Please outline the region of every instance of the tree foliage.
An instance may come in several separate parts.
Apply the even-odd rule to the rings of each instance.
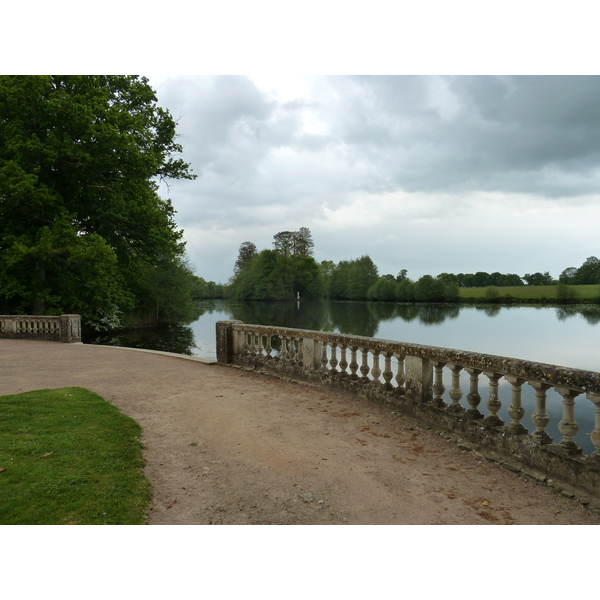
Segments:
[[[373,286],[369,289],[368,296],[370,300],[385,301],[412,302],[428,303],[455,302],[459,297],[459,288],[457,283],[441,276],[435,277],[428,275],[424,275],[417,282],[412,282],[408,277],[404,269],[400,281],[391,275],[381,276]]]
[[[306,257],[313,256],[314,244],[310,230],[305,227],[301,227],[298,232],[295,232],[294,239],[293,251],[296,256]]]
[[[559,282],[568,285],[589,285],[600,284],[600,260],[594,256],[589,256],[579,268],[569,267],[563,270],[559,277]]]
[[[332,270],[329,279],[329,284],[326,290],[326,294],[331,298],[358,300],[366,300],[369,296],[369,289],[379,280],[378,269],[372,260],[367,254],[357,259],[340,261]]]
[[[234,266],[234,274],[238,274],[242,271],[248,266],[250,262],[257,254],[257,250],[255,244],[251,242],[247,241],[241,244],[239,250],[238,257]]]
[[[556,283],[548,271],[521,275],[511,273],[489,272],[479,272],[468,274],[441,273],[436,276],[424,275],[416,281],[411,280],[406,269],[401,269],[396,276],[388,274],[379,277],[378,268],[368,254],[356,259],[342,260],[336,264],[329,259],[317,264],[311,256],[313,246],[310,231],[302,227],[299,232],[283,231],[273,235],[273,249],[256,252],[254,244],[245,241],[240,247],[240,252],[235,266],[230,295],[238,299],[293,299],[299,291],[302,298],[325,297],[342,300],[368,300],[386,302],[417,303],[454,303],[460,301],[460,287],[478,287],[485,288],[483,296],[487,302],[496,303],[507,297],[500,288],[511,286],[548,285]],[[600,283],[600,260],[590,256],[579,269],[571,268],[564,270],[560,277],[562,284],[557,291],[560,302],[571,302],[577,299],[576,290],[566,288],[568,283]],[[308,240],[308,243],[299,244],[298,239]]]
[[[548,271],[544,272],[545,273],[538,272],[530,274],[525,274],[522,278],[526,281],[527,285],[551,285],[555,283],[552,277]]]
[[[165,179],[193,178],[188,165],[176,156],[183,150],[176,140],[174,120],[168,112],[158,106],[156,96],[146,79],[133,76],[1,76],[0,81],[0,307],[5,312],[45,313],[78,312],[91,320],[117,309],[130,310],[140,306],[139,291],[152,292],[148,270],[182,267],[177,261],[184,253],[181,231],[177,227],[171,202],[158,197],[158,181]]]
[[[232,280],[229,293],[236,299],[259,300],[282,300],[296,298],[298,293],[303,298],[320,298],[320,271],[319,266],[311,255],[313,244],[310,232],[307,228],[301,228],[299,232],[282,231],[274,235],[273,249],[266,249],[257,253],[255,245],[250,242],[244,242],[240,247],[238,258],[234,267],[234,276]]]

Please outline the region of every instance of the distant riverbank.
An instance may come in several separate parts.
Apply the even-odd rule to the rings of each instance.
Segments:
[[[467,303],[477,302],[496,303],[517,303],[529,304],[533,303],[546,304],[600,303],[600,285],[572,285],[559,284],[555,285],[538,285],[495,287],[496,286],[465,288],[459,288],[459,301]]]

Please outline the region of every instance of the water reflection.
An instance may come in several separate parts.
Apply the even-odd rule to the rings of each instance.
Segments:
[[[130,331],[84,337],[84,342],[160,350],[216,359],[215,322],[234,318],[246,323],[336,332],[513,357],[595,371],[600,371],[600,348],[596,342],[597,333],[594,329],[600,322],[600,306],[539,307],[529,306],[474,306],[323,301],[301,302],[240,302],[213,300],[200,303],[201,317],[190,325]],[[547,407],[552,419],[547,432],[558,442],[561,438],[557,426],[562,414],[562,397],[550,390]],[[588,453],[593,450],[588,433],[593,429],[593,410],[590,417],[576,416],[581,428],[575,441]],[[499,391],[502,403],[500,415],[507,423],[511,391],[507,382],[501,379]],[[535,402],[534,389],[523,385],[523,404],[531,412]],[[484,406],[490,389],[482,375],[479,389]],[[468,376],[461,371],[462,390],[469,390]],[[584,406],[590,402],[583,396],[576,399],[576,406]],[[444,383],[448,395],[451,383],[448,375]],[[531,431],[532,423],[524,423]],[[465,397],[461,402],[468,408]]]
[[[84,343],[146,349],[153,350],[171,352],[188,355],[194,355],[195,345],[194,334],[192,328],[188,326],[173,325],[164,327],[120,331],[103,334],[90,334],[84,335]]]
[[[449,347],[526,358],[522,353],[511,351],[527,346],[526,340],[537,337],[536,344],[541,347],[539,332],[554,327],[549,321],[550,315],[556,314],[555,324],[569,322],[567,333],[573,336],[580,326],[596,326],[600,321],[600,307],[587,305],[558,307],[480,306],[463,306],[451,304],[407,304],[340,301],[264,302],[239,302],[219,300],[210,300],[198,303],[199,319],[189,326],[185,325],[97,334],[83,334],[86,343],[136,347],[214,358],[215,334],[214,323],[219,320],[234,319],[247,323],[325,331]],[[508,354],[499,345],[509,335],[511,339]],[[529,356],[532,361],[553,362],[541,357]],[[576,349],[585,348],[585,340],[581,338]],[[483,330],[491,332],[486,339],[482,334]],[[457,320],[457,327],[450,327],[449,323]]]
[[[438,325],[448,320],[456,319],[460,313],[460,306],[454,305],[375,303],[344,301],[311,301],[309,302],[268,302],[222,303],[224,310],[230,313],[230,318],[249,323],[326,331],[334,331],[346,334],[374,337],[379,329],[380,323],[400,319],[407,322],[416,320],[424,325]]]
[[[556,314],[559,321],[564,321],[569,318],[580,316],[591,325],[597,325],[600,321],[600,306],[583,306],[581,307],[565,306],[556,308]]]

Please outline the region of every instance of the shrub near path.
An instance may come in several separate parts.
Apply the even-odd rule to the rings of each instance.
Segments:
[[[96,394],[83,388],[50,389],[0,397],[0,524],[140,524],[144,522],[149,502],[149,485],[143,474],[142,449],[139,424]]]

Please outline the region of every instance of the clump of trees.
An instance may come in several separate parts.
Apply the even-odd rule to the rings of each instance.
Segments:
[[[158,180],[195,178],[188,165],[179,156],[183,148],[176,142],[176,123],[168,112],[157,105],[157,99],[146,78],[134,76],[0,76],[0,313],[48,314],[81,313],[85,324],[102,328],[139,320],[157,323],[191,318],[194,309],[190,294],[194,276],[186,260],[182,231],[175,225],[173,204],[158,195]]]
[[[376,284],[379,278],[377,267],[369,256],[365,255],[357,259],[340,261],[336,266],[330,262],[322,268],[326,273],[324,289],[324,295],[331,298],[357,300],[367,300],[369,297],[369,291],[372,286]]]
[[[302,227],[298,232],[282,231],[273,236],[273,248],[258,251],[254,243],[248,241],[241,244],[234,268],[234,275],[225,293],[237,299],[258,300],[282,300],[295,298],[298,291],[303,299],[321,298],[411,303],[439,303],[458,302],[460,298],[460,288],[471,287],[485,288],[482,298],[491,303],[514,300],[500,290],[506,286],[532,286],[557,285],[556,293],[558,301],[564,303],[575,302],[578,298],[578,292],[569,283],[600,283],[600,259],[589,257],[579,269],[571,268],[562,272],[559,283],[547,272],[528,273],[524,275],[478,272],[474,274],[462,274],[442,273],[436,276],[425,275],[412,282],[404,268],[395,276],[388,274],[380,276],[376,265],[368,255],[335,263],[329,259],[317,264],[312,256],[314,245],[310,231]]]
[[[245,242],[241,244],[234,268],[234,275],[229,285],[228,294],[235,299],[252,300],[283,300],[296,298],[298,293],[305,299],[317,298],[322,295],[319,276],[319,267],[312,255],[314,246],[310,230],[302,226],[297,232],[285,231],[275,234],[272,249],[265,249],[259,252],[253,242]]]
[[[222,284],[218,284],[213,281],[207,281],[203,278],[195,275],[192,278],[192,287],[191,296],[193,300],[210,299],[220,299],[225,297],[225,286]]]
[[[600,284],[600,261],[595,255],[587,258],[579,268],[570,267],[564,270],[559,277],[559,282],[572,285],[587,285]]]
[[[456,302],[459,297],[459,288],[456,282],[447,280],[440,276],[434,277],[426,274],[414,282],[407,277],[406,270],[402,270],[395,278],[389,274],[382,277],[369,289],[369,300],[408,302]]]

